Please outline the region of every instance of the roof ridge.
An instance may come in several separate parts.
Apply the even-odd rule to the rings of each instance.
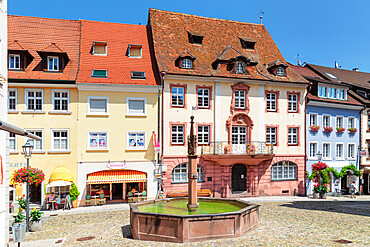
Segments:
[[[27,18],[42,19],[54,20],[69,21],[78,22],[81,20],[71,19],[66,19],[56,18],[44,17],[30,16],[20,15],[16,15],[8,14],[8,17],[23,17]]]
[[[319,65],[313,64],[312,64],[306,63],[311,66],[315,66],[323,68],[336,69],[348,72],[358,73],[369,74],[370,76],[370,72],[356,71],[351,70],[347,69],[338,68],[334,68],[326,66]]]
[[[81,22],[88,22],[97,23],[112,24],[126,25],[131,26],[140,26],[145,27],[148,25],[144,24],[132,24],[128,23],[112,22],[102,21],[88,20],[80,19]]]

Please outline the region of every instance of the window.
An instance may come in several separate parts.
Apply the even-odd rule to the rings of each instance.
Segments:
[[[323,115],[323,127],[330,127],[330,116],[326,115]]]
[[[182,68],[185,69],[192,69],[192,61],[189,59],[183,59],[182,62]]]
[[[271,179],[272,181],[277,180],[292,180],[297,179],[297,166],[295,163],[288,161],[281,161],[272,165],[271,170]]]
[[[317,115],[315,114],[310,114],[309,117],[309,125],[312,126],[317,125]]]
[[[355,118],[351,117],[349,117],[348,120],[348,129],[353,128],[355,128]]]
[[[53,110],[56,111],[68,111],[69,109],[69,90],[52,90],[53,100],[52,98],[53,106]]]
[[[128,132],[127,135],[127,149],[132,150],[145,150],[146,147],[145,142],[146,144],[145,135],[146,135],[145,132]]]
[[[127,111],[126,115],[139,116],[145,116],[146,114],[146,98],[129,98],[128,96],[127,101]]]
[[[172,172],[172,183],[187,183],[188,181],[188,167],[187,163],[182,163],[174,168]],[[203,172],[202,168],[198,165],[197,166],[197,171],[198,175],[197,182],[203,182]]]
[[[355,144],[348,144],[348,159],[355,159],[356,156],[355,151]]]
[[[238,74],[245,74],[245,70],[244,63],[240,62],[237,62],[236,64],[235,73]]]
[[[266,143],[269,144],[275,144],[273,145],[277,144],[277,128],[275,127],[267,127],[266,130]]]
[[[322,158],[325,160],[330,160],[331,158],[331,144],[329,143],[323,143],[323,151]]]
[[[340,128],[343,127],[343,117],[337,117],[336,120],[336,128]]]
[[[267,102],[267,111],[277,111],[277,94],[275,93],[268,93],[266,94]]]
[[[171,143],[174,144],[184,144],[184,125],[172,125],[171,128]]]
[[[59,71],[59,57],[55,56],[49,56],[47,57],[48,65],[48,71]]]
[[[61,151],[68,151],[69,147],[68,132],[68,130],[52,130],[52,144],[51,142],[52,148],[50,149],[54,150]]]
[[[107,55],[107,43],[105,42],[93,42],[93,55]]]
[[[9,69],[16,70],[20,70],[20,55],[10,54],[9,57]]]
[[[277,70],[276,75],[279,76],[285,76],[285,69],[282,67],[277,67]]]
[[[89,132],[88,147],[90,149],[107,149],[107,132]]]
[[[129,45],[129,53],[128,55],[129,57],[140,58],[142,57],[142,45]]]
[[[288,94],[288,112],[298,112],[298,94]]]
[[[327,88],[326,87],[322,87],[322,97],[325,97],[326,99],[327,95]]]
[[[26,110],[41,111],[43,107],[43,90],[41,89],[27,89],[25,90],[26,100]]]
[[[102,78],[107,78],[108,72],[108,70],[92,70],[92,72],[91,77]]]
[[[244,126],[232,126],[232,144],[246,144],[247,135],[246,131],[246,127]]]
[[[184,94],[185,88],[183,87],[172,87],[171,94],[172,92],[172,106],[183,107],[184,105]]]
[[[195,35],[188,32],[189,42],[190,43],[195,44],[202,45],[203,37],[204,36],[199,35]]]
[[[108,97],[101,97],[95,96],[97,97],[88,97],[88,114],[101,114],[105,115],[108,114]]]
[[[318,148],[317,150],[318,143],[316,142],[310,142],[309,145],[309,158],[314,159],[318,158],[316,156],[317,152]]]
[[[339,93],[339,99],[340,99],[344,100],[345,98],[345,90],[343,89],[337,90],[339,91],[338,95]]]
[[[298,128],[296,127],[292,127],[288,128],[288,145],[298,145]]]
[[[17,151],[17,147],[16,136],[14,133],[9,133],[9,151],[11,152],[15,152]]]
[[[145,72],[131,71],[131,79],[146,79],[146,76]]]
[[[16,111],[17,101],[17,89],[11,88],[9,88],[8,91],[8,110],[11,111]]]
[[[337,95],[336,94],[336,90],[337,89],[333,88],[330,90],[332,91],[331,95],[333,99],[335,99]]]
[[[33,151],[43,151],[44,147],[43,146],[43,130],[26,130],[28,133],[33,134],[40,137],[42,139],[40,140],[35,140],[31,138],[25,138],[25,144],[28,141],[33,147]]]
[[[208,88],[198,88],[198,107],[203,108],[209,108],[210,104],[209,105],[210,91]]]
[[[336,158],[339,159],[344,159],[343,150],[343,144],[341,143],[337,143],[336,146]]]
[[[334,79],[339,79],[337,77],[329,73],[325,73],[331,78]]]
[[[366,129],[370,130],[370,115],[369,112],[367,117],[368,119],[368,128]]]
[[[235,90],[235,108],[245,108],[245,90]]]
[[[210,139],[209,137],[209,133],[210,127],[207,125],[199,125],[198,128],[198,144],[209,144]]]
[[[255,44],[257,42],[245,40],[240,38],[242,48],[245,49],[249,49],[254,50]]]

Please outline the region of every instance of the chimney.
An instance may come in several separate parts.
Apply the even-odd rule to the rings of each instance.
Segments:
[[[358,72],[359,70],[359,68],[354,68],[351,70]]]

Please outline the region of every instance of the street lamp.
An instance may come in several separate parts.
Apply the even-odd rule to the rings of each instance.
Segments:
[[[27,159],[27,170],[29,167],[29,158],[31,157],[32,153],[33,145],[28,142],[30,141],[27,141],[26,144],[25,144],[22,146],[25,158]],[[29,185],[27,181],[26,194],[26,203],[27,201],[26,208],[26,231],[29,232]]]

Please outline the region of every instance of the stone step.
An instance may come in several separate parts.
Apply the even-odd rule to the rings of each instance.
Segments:
[[[234,193],[230,194],[229,198],[241,198],[252,197],[256,197],[249,192],[245,191],[235,191],[237,192],[232,192]]]

